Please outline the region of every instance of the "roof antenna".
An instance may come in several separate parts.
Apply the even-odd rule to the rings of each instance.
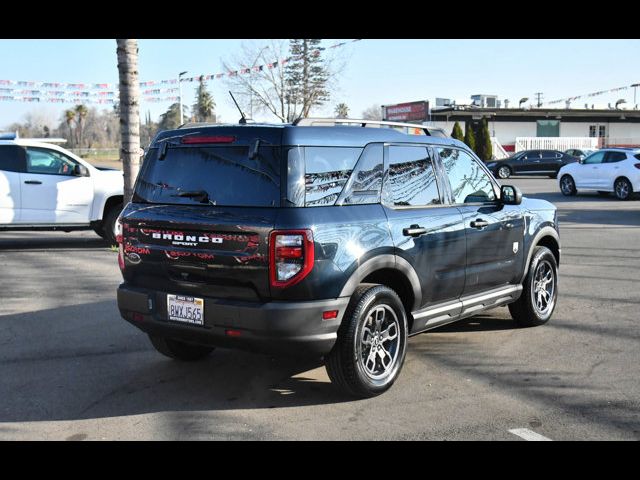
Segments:
[[[241,114],[241,118],[238,123],[243,125],[247,123],[246,117],[245,116],[234,97],[231,91],[229,91],[229,93],[233,100],[237,108]]]

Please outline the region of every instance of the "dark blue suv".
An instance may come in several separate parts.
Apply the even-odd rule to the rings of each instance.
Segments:
[[[148,334],[157,351],[180,360],[197,360],[217,346],[263,352],[323,356],[330,379],[349,394],[364,397],[380,394],[392,385],[402,368],[409,336],[506,304],[518,325],[541,325],[550,318],[556,303],[560,246],[555,206],[545,201],[524,198],[516,187],[499,185],[483,163],[462,143],[421,126],[369,121],[326,121],[318,126],[308,119],[295,124],[273,125],[258,124],[193,126],[159,133],[149,147],[136,183],[134,197],[119,217],[119,263],[124,279],[118,290],[118,304],[122,317]]]

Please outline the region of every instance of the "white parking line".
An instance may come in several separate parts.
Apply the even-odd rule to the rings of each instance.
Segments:
[[[526,428],[520,428],[516,429],[507,430],[511,433],[520,437],[528,441],[552,441],[551,439],[546,437]]]

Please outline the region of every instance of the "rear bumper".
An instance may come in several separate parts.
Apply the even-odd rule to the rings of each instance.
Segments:
[[[336,340],[337,331],[349,301],[349,297],[315,301],[298,301],[294,302],[276,301],[261,303],[226,300],[204,297],[204,327],[167,320],[167,292],[162,292],[132,287],[123,282],[118,289],[118,307],[123,318],[148,334],[165,336],[199,344],[268,353],[304,356],[323,356],[331,350]],[[322,312],[327,310],[338,310],[337,319],[322,320]],[[239,331],[239,335],[229,336],[227,330]]]

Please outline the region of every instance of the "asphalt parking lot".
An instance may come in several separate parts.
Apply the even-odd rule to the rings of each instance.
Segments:
[[[555,179],[518,178],[502,182],[517,185],[529,196],[547,199],[558,206],[562,243],[559,302],[553,317],[546,326],[524,329],[514,327],[506,307],[412,338],[403,372],[391,391],[371,400],[351,400],[333,390],[322,364],[219,349],[202,363],[176,363],[155,352],[144,335],[119,317],[114,295],[121,278],[113,250],[91,232],[0,232],[0,440],[187,439],[346,439],[523,440],[509,430],[526,429],[553,440],[595,440],[640,439],[640,200],[624,202],[589,194],[568,198],[559,193]]]

